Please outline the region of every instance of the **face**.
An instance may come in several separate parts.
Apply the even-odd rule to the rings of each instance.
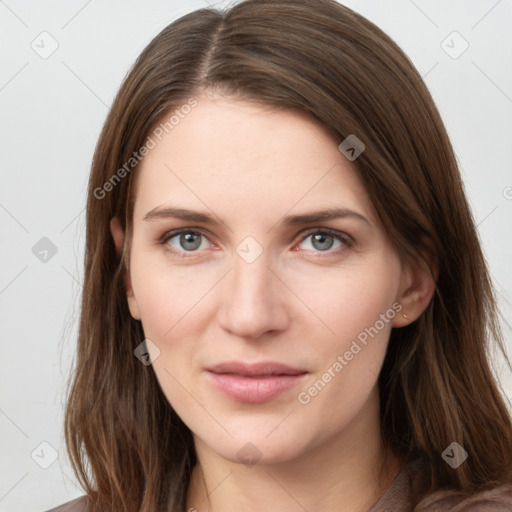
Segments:
[[[147,154],[138,170],[127,291],[131,314],[142,322],[145,335],[159,350],[153,350],[153,369],[170,404],[200,442],[227,460],[238,461],[247,455],[266,463],[290,460],[343,433],[376,406],[377,378],[384,358],[391,329],[399,320],[400,300],[409,280],[352,165],[322,127],[300,115],[234,99],[210,96],[198,98],[198,104]],[[326,211],[337,215],[319,215]]]

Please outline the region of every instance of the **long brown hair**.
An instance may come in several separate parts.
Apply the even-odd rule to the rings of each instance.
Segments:
[[[304,113],[326,127],[337,142],[354,133],[367,147],[354,164],[387,231],[403,257],[419,258],[428,239],[440,263],[436,292],[426,311],[410,326],[392,330],[388,351],[379,379],[382,434],[391,449],[408,460],[421,456],[430,466],[430,490],[449,488],[468,493],[512,479],[512,423],[487,359],[490,340],[504,350],[491,283],[452,148],[437,109],[417,70],[393,41],[371,22],[332,0],[247,0],[224,12],[201,8],[168,25],[143,51],[123,83],[106,120],[94,156],[88,191],[84,284],[76,365],[68,400],[65,423],[66,441],[72,464],[89,497],[91,511],[184,511],[187,486],[196,458],[191,432],[174,412],[161,390],[152,367],[142,365],[132,353],[145,337],[141,324],[129,315],[123,278],[128,262],[133,205],[133,182],[139,156],[131,161],[163,118],[199,96],[208,87],[239,98]],[[441,459],[441,453],[456,440],[470,455],[456,471]],[[109,220],[117,215],[126,233],[122,254],[117,254],[109,230]]]

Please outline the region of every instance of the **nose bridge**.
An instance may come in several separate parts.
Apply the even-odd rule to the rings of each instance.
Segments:
[[[233,258],[233,270],[232,270],[230,295],[242,304],[247,306],[254,307],[259,304],[261,305],[266,301],[270,300],[272,295],[271,290],[272,283],[271,282],[273,276],[268,267],[270,264],[268,254],[263,251],[256,257],[250,252],[252,258],[247,258],[244,254],[240,255],[240,246]]]
[[[257,337],[266,331],[279,329],[284,327],[286,317],[282,302],[279,298],[279,282],[269,269],[270,263],[269,254],[262,250],[257,256],[253,247],[242,245],[237,248],[237,254],[233,254],[233,268],[229,274],[223,296],[220,319],[224,328],[241,337]]]

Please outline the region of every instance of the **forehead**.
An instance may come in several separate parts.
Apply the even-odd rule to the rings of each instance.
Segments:
[[[174,124],[157,137],[152,135],[155,145],[144,158],[137,170],[137,182],[135,194],[135,218],[141,218],[150,209],[169,203],[187,208],[208,209],[220,214],[233,215],[239,218],[259,212],[260,217],[282,215],[293,209],[340,207],[353,208],[370,217],[374,215],[368,195],[353,165],[339,152],[337,143],[324,127],[305,116],[288,110],[278,110],[267,106],[224,97],[197,97],[197,105],[186,114],[176,118]]]

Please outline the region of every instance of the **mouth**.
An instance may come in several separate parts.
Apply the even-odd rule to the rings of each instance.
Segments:
[[[265,362],[250,364],[238,362],[226,362],[209,367],[205,371],[212,385],[223,394],[236,401],[250,403],[261,403],[269,401],[298,385],[309,372],[280,363],[272,362]]]

